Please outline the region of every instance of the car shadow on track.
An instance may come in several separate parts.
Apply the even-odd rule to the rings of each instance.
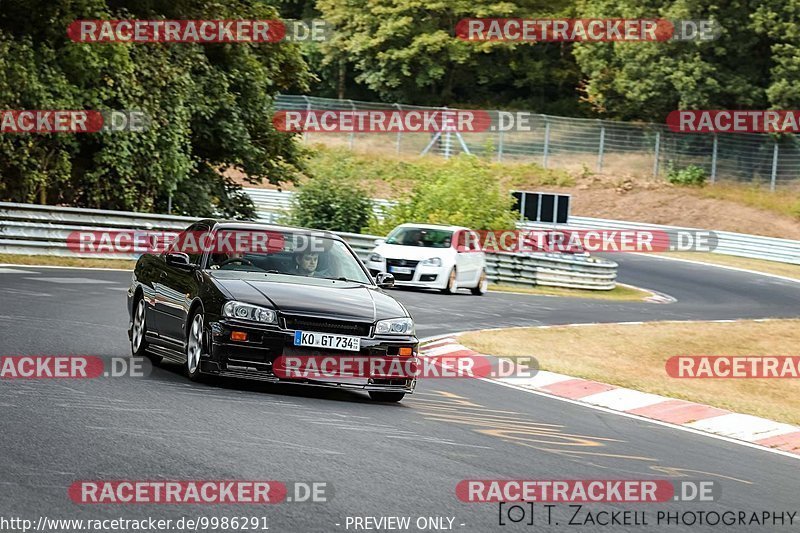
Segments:
[[[280,396],[352,403],[370,404],[383,406],[402,407],[402,402],[398,403],[377,402],[369,398],[366,392],[322,387],[287,384],[268,383],[259,381],[228,377],[220,377],[208,376],[204,382],[192,382],[185,376],[183,365],[165,361],[154,365],[153,371],[149,377],[158,379],[165,377],[170,381],[177,381],[181,380],[190,385],[199,388],[214,388],[222,390],[234,390],[274,396]]]

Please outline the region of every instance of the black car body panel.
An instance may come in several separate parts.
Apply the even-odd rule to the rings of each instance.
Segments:
[[[272,364],[280,355],[296,355],[300,352],[293,342],[295,330],[338,333],[360,337],[360,351],[354,354],[365,356],[397,357],[400,348],[412,348],[414,358],[418,356],[418,340],[414,334],[375,336],[375,325],[378,320],[411,317],[406,308],[378,287],[356,255],[342,238],[328,233],[325,237],[343,242],[370,281],[361,283],[336,279],[313,278],[275,273],[208,269],[208,253],[189,258],[198,263],[192,267],[169,265],[167,253],[142,255],[137,262],[128,294],[129,337],[132,331],[134,307],[139,298],[144,298],[148,351],[175,362],[185,363],[188,325],[196,309],[202,310],[204,317],[204,352],[200,360],[200,370],[205,373],[275,382],[288,381],[310,385],[378,391],[414,392],[416,379],[348,379],[341,381],[327,379],[281,380],[272,371]],[[261,324],[223,316],[222,307],[231,300],[265,307],[277,311],[277,324]],[[290,232],[313,232],[296,228],[204,220],[190,226],[186,231],[259,230]],[[230,336],[233,330],[247,333],[247,341],[233,341]],[[303,355],[321,354],[318,349],[304,348]],[[355,355],[342,351],[339,355]]]

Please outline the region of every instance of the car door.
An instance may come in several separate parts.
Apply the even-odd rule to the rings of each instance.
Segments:
[[[199,291],[199,286],[201,278],[196,268],[192,269],[171,265],[166,261],[166,254],[183,251],[189,255],[190,263],[199,267],[203,256],[199,249],[192,249],[180,245],[193,242],[200,243],[203,236],[211,230],[207,224],[199,223],[192,226],[183,233],[179,235],[174,244],[162,257],[163,262],[161,273],[156,283],[156,304],[155,309],[158,316],[158,330],[161,338],[175,344],[183,344],[185,340],[185,330],[189,308],[194,297]]]
[[[480,239],[478,234],[473,231],[470,231],[471,238],[468,239],[468,247],[470,259],[472,261],[471,270],[473,272],[473,276],[472,280],[477,283],[480,277],[481,273],[485,268],[485,255],[480,246]]]
[[[469,283],[474,281],[476,274],[476,262],[473,257],[475,255],[471,250],[467,237],[467,232],[463,230],[458,230],[456,238],[456,257],[457,279],[458,283]]]

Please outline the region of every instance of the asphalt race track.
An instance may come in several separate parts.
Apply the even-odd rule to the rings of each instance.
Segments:
[[[371,403],[363,393],[277,387],[232,380],[213,386],[190,383],[174,365],[165,364],[143,378],[103,378],[88,380],[0,380],[0,514],[28,518],[103,518],[265,516],[271,531],[346,531],[347,516],[377,516],[451,517],[455,531],[797,531],[799,526],[751,526],[654,525],[656,511],[797,511],[800,482],[797,459],[632,418],[612,414],[478,380],[462,379],[423,380],[414,395],[397,405]],[[800,300],[800,284],[735,271],[633,255],[620,258],[620,281],[666,293],[678,301],[669,304],[618,302],[496,293],[478,297],[397,290],[392,293],[414,314],[419,337],[487,327],[592,322],[797,317]],[[131,274],[125,272],[8,266],[0,269],[0,355],[76,354],[121,357],[129,355],[125,294]],[[565,504],[556,505],[550,526],[540,505],[534,512],[535,527],[521,523],[498,526],[498,504],[461,504],[454,492],[460,479],[522,479],[704,479],[719,481],[723,496],[715,503],[585,505],[578,520],[589,510],[648,510],[648,526],[568,526],[572,510]],[[75,480],[182,479],[325,481],[334,488],[329,503],[283,503],[272,506],[124,505],[80,505],[70,502],[66,490]]]

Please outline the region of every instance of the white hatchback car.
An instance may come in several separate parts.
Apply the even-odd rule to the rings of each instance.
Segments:
[[[404,286],[439,289],[448,294],[452,294],[460,288],[466,288],[476,295],[483,295],[488,289],[485,254],[480,250],[478,234],[465,227],[407,223],[397,227],[383,240],[376,241],[377,247],[369,254],[366,264],[372,275],[382,272],[387,272],[393,275],[397,286]]]

